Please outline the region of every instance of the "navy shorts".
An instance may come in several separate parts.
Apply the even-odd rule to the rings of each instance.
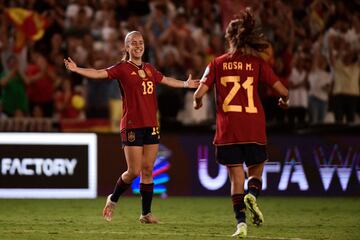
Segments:
[[[159,127],[147,127],[145,128],[126,129],[121,132],[122,142],[123,146],[141,146],[151,144],[159,144],[160,138],[160,136]]]
[[[265,162],[268,159],[266,149],[266,145],[252,144],[231,144],[233,145],[228,145],[216,146],[216,159],[219,164],[230,166],[233,165],[239,165],[245,163],[247,167]]]

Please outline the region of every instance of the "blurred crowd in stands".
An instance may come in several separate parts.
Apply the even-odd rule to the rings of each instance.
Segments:
[[[358,1],[310,0],[216,0],[61,0],[5,0],[0,2],[0,119],[27,119],[29,123],[25,129],[32,130],[31,119],[48,119],[55,121],[94,119],[111,119],[117,123],[121,114],[121,95],[116,81],[99,81],[87,79],[66,71],[63,62],[64,58],[70,57],[81,67],[106,68],[118,62],[124,53],[123,39],[128,31],[137,30],[143,33],[145,40],[145,61],[153,64],[165,75],[185,80],[190,72],[196,78],[200,78],[206,66],[213,57],[223,54],[226,49],[223,29],[239,10],[247,6],[251,7],[272,46],[262,55],[290,91],[290,107],[286,112],[277,107],[277,97],[268,89],[261,89],[268,125],[307,126],[313,124],[331,123],[360,124],[360,99],[360,14]],[[213,123],[214,119],[213,100],[211,96],[206,99],[206,106],[198,113],[192,109],[192,91],[159,86],[157,90],[160,116],[163,123],[179,123],[187,125]]]

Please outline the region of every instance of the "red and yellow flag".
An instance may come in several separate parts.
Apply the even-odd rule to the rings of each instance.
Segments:
[[[47,22],[45,18],[36,12],[29,10],[21,8],[7,8],[5,11],[6,15],[14,26],[16,27],[15,39],[14,50],[18,52],[22,49],[25,44],[27,40],[32,41],[36,41],[42,38],[45,32],[47,26]]]

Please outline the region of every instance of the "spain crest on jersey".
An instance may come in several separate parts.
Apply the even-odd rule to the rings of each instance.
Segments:
[[[127,140],[130,142],[134,142],[136,138],[135,133],[136,132],[131,131],[127,133]]]
[[[143,69],[139,69],[138,71],[138,75],[142,78],[145,78],[146,76],[146,75]]]

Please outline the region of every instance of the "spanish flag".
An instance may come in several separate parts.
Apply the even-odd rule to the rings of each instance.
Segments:
[[[6,8],[5,13],[8,18],[15,27],[16,28],[15,35],[14,51],[19,52],[23,47],[27,41],[36,41],[42,38],[45,32],[47,26],[47,22],[45,18],[36,12],[29,10],[21,8]]]

